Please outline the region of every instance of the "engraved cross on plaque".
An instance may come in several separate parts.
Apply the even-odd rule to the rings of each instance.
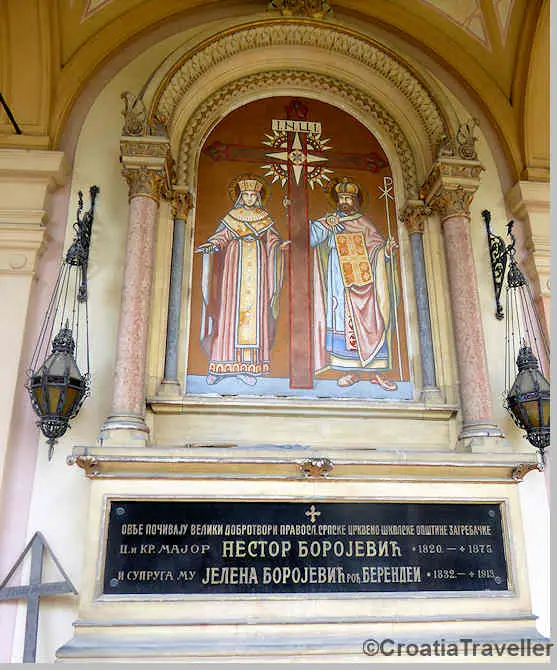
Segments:
[[[312,504],[310,508],[305,512],[305,515],[310,519],[312,523],[315,523],[317,517],[321,515],[321,512],[317,511],[314,505]]]
[[[24,663],[35,663],[36,650],[39,614],[39,600],[41,596],[69,593],[77,594],[77,591],[54,555],[40,532],[36,532],[12,567],[5,579],[0,584],[0,601],[26,598],[27,606],[23,660]],[[65,581],[47,582],[41,582],[44,551],[45,547]],[[31,561],[28,585],[7,587],[7,585],[29,551],[31,551]]]

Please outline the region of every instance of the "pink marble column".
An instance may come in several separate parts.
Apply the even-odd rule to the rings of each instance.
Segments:
[[[456,166],[447,162],[436,166],[428,182],[431,189],[423,188],[429,205],[439,213],[443,230],[444,246],[448,275],[456,349],[462,417],[462,429],[458,439],[467,447],[479,445],[485,437],[502,437],[502,431],[493,421],[493,410],[484,335],[469,226],[470,222],[469,206],[479,183],[477,179],[479,172],[477,163],[467,166],[461,161]]]
[[[111,412],[101,430],[100,439],[102,443],[119,444],[146,444],[148,440],[148,428],[145,422],[145,374],[151,294],[153,275],[157,217],[161,188],[164,182],[164,172],[160,170],[140,166],[124,168],[122,173],[128,182],[130,202],[125,264]]]

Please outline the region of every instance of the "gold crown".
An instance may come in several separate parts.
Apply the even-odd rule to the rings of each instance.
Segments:
[[[349,179],[345,177],[334,186],[335,193],[345,193],[360,196],[360,190],[357,184],[348,180]]]
[[[237,182],[238,187],[241,192],[248,191],[254,191],[259,193],[263,187],[263,183],[261,181],[251,178],[253,179],[242,179]]]

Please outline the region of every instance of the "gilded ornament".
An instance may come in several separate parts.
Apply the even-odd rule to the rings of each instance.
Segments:
[[[399,219],[406,227],[410,235],[415,234],[423,234],[424,230],[424,225],[426,217],[430,215],[433,209],[422,202],[408,204],[400,214]]]
[[[296,16],[307,17],[316,19],[320,19],[333,16],[333,11],[329,4],[324,0],[271,0],[268,5],[268,10],[279,10],[283,16]]]
[[[301,471],[308,477],[326,477],[329,472],[333,469],[334,465],[330,459],[326,458],[315,458],[306,460],[300,464]]]
[[[191,192],[172,191],[170,200],[172,209],[173,217],[182,219],[185,221],[193,206],[193,198]]]
[[[100,473],[99,462],[94,456],[88,455],[80,455],[78,456],[70,455],[65,459],[68,466],[76,465],[83,469],[88,477],[97,477]]]

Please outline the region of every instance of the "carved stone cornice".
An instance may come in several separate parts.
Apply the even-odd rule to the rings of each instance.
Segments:
[[[134,137],[126,136],[121,138],[120,147],[121,152],[120,159],[122,166],[122,174],[129,186],[129,198],[140,196],[150,197],[159,203],[161,195],[166,195],[170,190],[174,179],[174,162],[171,155],[169,142],[167,138],[159,137]]]
[[[17,216],[11,216],[13,223],[4,223],[1,219],[6,213],[5,211],[0,214],[0,274],[33,274],[37,261],[45,247],[45,229],[41,224],[23,223],[17,223]],[[29,220],[29,212],[24,212],[24,218]]]
[[[185,125],[180,145],[177,170],[177,182],[186,187],[193,184],[199,146],[199,137],[204,137],[210,128],[228,112],[232,103],[254,91],[271,90],[278,88],[292,88],[319,93],[325,90],[338,95],[343,101],[347,101],[365,117],[373,119],[375,123],[392,142],[400,162],[405,190],[409,197],[418,198],[417,170],[414,156],[407,138],[397,122],[385,108],[363,91],[352,85],[330,76],[292,70],[281,70],[249,75],[228,84],[206,99],[193,113]]]
[[[430,215],[432,211],[430,207],[420,200],[408,200],[399,216],[399,219],[407,228],[409,235],[418,234],[423,234],[425,219]]]
[[[430,145],[435,154],[438,148],[450,134],[447,123],[440,108],[424,81],[395,54],[382,45],[346,28],[323,24],[310,24],[302,19],[260,21],[223,34],[211,40],[202,48],[185,54],[172,68],[155,94],[148,119],[165,119],[170,127],[180,103],[193,84],[208,73],[210,69],[234,56],[251,50],[283,46],[292,47],[297,46],[318,49],[349,58],[367,67],[397,89],[406,98],[421,120]]]
[[[426,181],[420,190],[420,198],[433,210],[438,212],[442,221],[453,216],[463,216],[470,217],[469,208],[479,184],[479,177],[484,168],[478,161],[468,161],[449,157],[440,160],[434,165]]]
[[[186,221],[189,213],[193,206],[193,198],[191,193],[174,189],[171,194],[170,200],[171,204],[173,217],[176,218],[182,219]]]

